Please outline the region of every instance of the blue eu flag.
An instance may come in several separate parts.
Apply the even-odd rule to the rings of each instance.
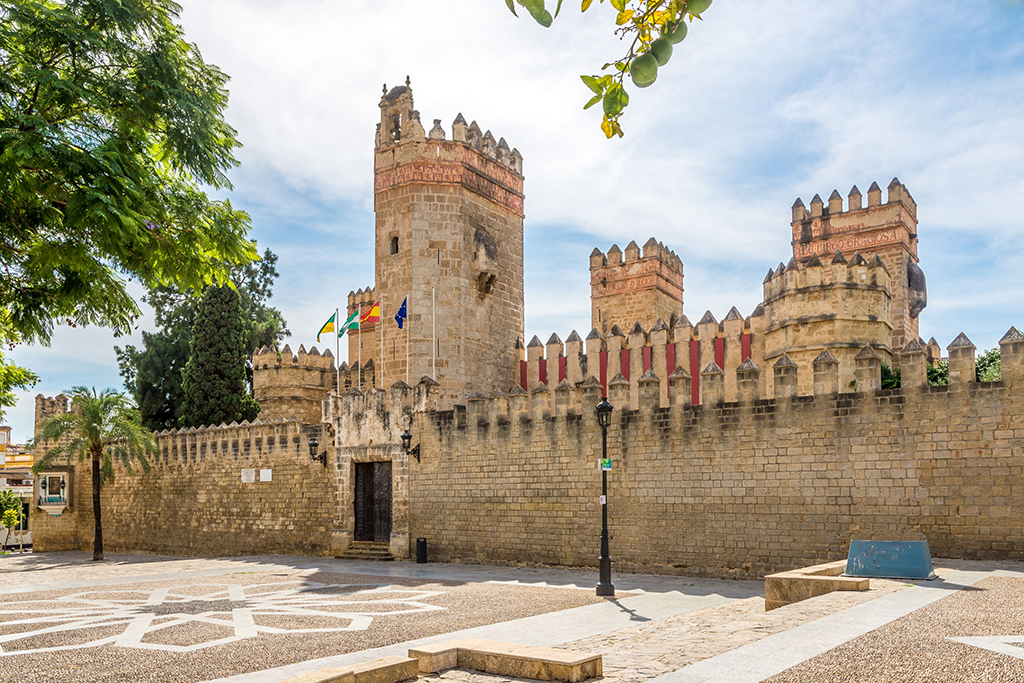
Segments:
[[[404,321],[408,317],[407,312],[407,297],[406,297],[400,307],[394,318],[398,325],[399,329],[403,329]]]

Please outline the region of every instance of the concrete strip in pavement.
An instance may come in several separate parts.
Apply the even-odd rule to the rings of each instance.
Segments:
[[[276,683],[291,677],[328,667],[342,667],[392,655],[406,656],[410,648],[457,638],[476,638],[527,645],[555,646],[567,642],[729,602],[737,598],[714,594],[688,595],[675,591],[658,593],[651,592],[602,603],[449,633],[379,648],[303,662],[268,670],[218,679],[214,683]]]
[[[990,576],[1008,572],[953,571],[936,580],[893,593],[758,641],[652,679],[649,683],[757,683],[915,611]]]

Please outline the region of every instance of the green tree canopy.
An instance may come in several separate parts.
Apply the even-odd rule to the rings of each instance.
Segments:
[[[178,428],[184,402],[182,374],[190,355],[190,340],[201,297],[191,290],[163,287],[152,291],[143,298],[154,307],[159,331],[142,333],[143,349],[129,346],[123,349],[115,347],[121,372],[126,387],[136,400],[145,426],[154,431]],[[277,256],[267,248],[261,260],[233,268],[231,279],[239,295],[243,321],[246,328],[246,381],[250,391],[252,382],[251,356],[253,351],[264,346],[275,347],[289,332],[281,312],[268,304],[278,274],[276,268]]]
[[[231,266],[255,259],[256,247],[246,237],[250,219],[227,202],[210,200],[199,185],[227,189],[226,171],[235,165],[236,133],[225,121],[227,75],[203,61],[197,48],[187,42],[177,22],[181,7],[169,0],[0,0],[0,272],[0,315],[4,317],[0,342],[48,342],[55,322],[104,325],[125,334],[140,313],[125,284],[134,278],[150,288],[171,285],[183,290],[227,281]],[[0,377],[0,393],[18,385],[19,377]]]
[[[624,55],[602,66],[603,75],[582,75],[581,79],[593,94],[583,109],[602,103],[603,114],[601,129],[608,138],[623,135],[619,120],[630,100],[624,84],[627,73],[634,86],[641,88],[648,87],[655,82],[659,68],[666,65],[671,58],[676,45],[684,40],[688,32],[687,19],[692,23],[709,8],[713,0],[607,0],[614,12],[609,14],[609,22],[614,22],[612,31],[629,46]],[[561,10],[563,0],[554,0],[554,15],[547,9],[545,0],[505,0],[510,11],[515,15],[517,4],[525,8],[538,24],[549,28]],[[593,4],[593,0],[581,0],[581,11],[586,12]]]
[[[182,427],[198,427],[255,419],[260,407],[246,389],[246,326],[241,314],[239,294],[229,286],[211,286],[205,292],[198,309],[190,341],[190,356],[183,374],[183,402],[180,422]]]
[[[107,389],[101,392],[78,385],[66,393],[70,399],[70,411],[48,416],[38,426],[38,439],[33,446],[39,450],[46,441],[66,440],[36,459],[32,469],[37,474],[47,469],[56,461],[63,458],[69,463],[75,457],[82,463],[87,457],[91,458],[93,506],[95,528],[93,560],[103,560],[103,546],[100,493],[102,484],[114,480],[113,459],[118,459],[129,475],[135,475],[135,461],[140,464],[145,473],[150,469],[147,454],[156,452],[156,445],[152,434],[142,426],[139,414],[128,398],[112,389]]]

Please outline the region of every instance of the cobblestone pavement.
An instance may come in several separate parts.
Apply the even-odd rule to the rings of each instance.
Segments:
[[[287,558],[228,560],[183,560],[116,556],[109,562],[93,564],[74,554],[57,554],[4,559],[0,564],[0,681],[193,681],[272,668],[338,653],[355,652],[498,621],[604,602],[589,591],[507,583],[470,582],[346,573],[291,566]]]
[[[1024,681],[1024,563],[935,560],[940,580],[919,585],[874,579],[868,592],[837,592],[768,612],[763,611],[762,583],[632,575],[614,576],[620,593],[614,601],[598,601],[593,595],[594,571],[449,565],[347,563],[317,558],[264,557],[192,559],[112,555],[109,562],[92,563],[84,552],[0,558],[0,647],[57,651],[0,655],[0,681],[197,681],[226,678],[241,683],[272,683],[304,671],[401,653],[413,644],[466,636],[602,653],[605,683],[687,683],[691,681],[850,682]],[[61,640],[63,631],[21,637],[39,625],[14,622],[26,600],[57,602],[46,618],[57,627],[93,619],[96,644]],[[452,669],[420,683],[509,683],[522,679]],[[799,647],[809,634],[828,635],[831,628],[839,634],[818,649]],[[770,662],[773,649],[794,648],[799,653]]]

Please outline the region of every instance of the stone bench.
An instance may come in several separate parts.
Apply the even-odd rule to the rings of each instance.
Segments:
[[[839,576],[846,570],[847,560],[833,562],[769,575],[765,579],[765,610],[769,611],[787,605],[839,590],[860,591],[869,590],[870,579]]]
[[[392,656],[346,667],[336,667],[326,668],[288,679],[282,683],[396,683],[418,677],[418,663],[416,659],[398,656]]]
[[[544,647],[520,645],[475,639],[460,639],[409,649],[409,657],[419,660],[419,673],[436,673],[452,668],[461,668],[496,674],[541,680],[558,680],[573,683],[602,675],[602,659],[600,654],[582,653]]]

